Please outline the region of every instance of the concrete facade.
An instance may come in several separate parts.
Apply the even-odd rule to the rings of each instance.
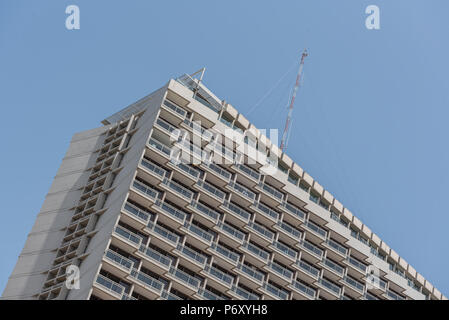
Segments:
[[[234,107],[218,98],[204,86],[188,76],[184,75],[103,121],[104,126],[74,135],[69,147],[3,293],[2,299],[296,299],[379,299],[400,300],[447,299],[440,292],[289,157],[281,151]],[[68,288],[68,265],[79,268],[79,288]],[[275,158],[276,170],[269,174],[264,170]],[[250,152],[252,143],[257,143],[257,148]]]

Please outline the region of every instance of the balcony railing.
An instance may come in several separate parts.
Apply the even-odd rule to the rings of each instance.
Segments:
[[[232,289],[232,291],[245,300],[258,300],[260,299],[257,295],[253,294],[242,288],[238,286],[234,286]]]
[[[255,204],[255,207],[260,210],[260,211],[268,216],[274,220],[277,221],[279,217],[279,214],[275,211],[260,202],[259,202]]]
[[[319,248],[313,244],[306,240],[304,240],[299,243],[301,243],[301,247],[307,251],[316,255],[320,257],[320,259],[323,255],[323,250]]]
[[[338,296],[340,296],[341,290],[342,289],[338,286],[327,280],[323,278],[320,278],[318,281],[320,284],[334,293]]]
[[[139,236],[125,229],[120,226],[116,226],[114,232],[115,230],[115,234],[122,238],[132,242],[138,245],[142,242],[142,237]]]
[[[199,124],[193,121],[187,120],[189,119],[184,119],[184,123],[192,129],[194,133],[198,133],[199,132],[202,138],[206,140],[209,140],[212,136],[211,132],[210,131],[205,129]]]
[[[294,260],[296,260],[298,253],[298,252],[292,249],[280,242],[276,241],[273,244],[274,247],[288,256]]]
[[[224,205],[224,206],[232,212],[244,219],[244,220],[249,221],[250,216],[251,214],[247,211],[229,202],[225,202]]]
[[[280,201],[282,201],[283,197],[283,194],[275,189],[275,188],[268,185],[264,183],[260,182],[259,185],[260,188],[268,193],[272,196],[279,200]]]
[[[362,293],[364,292],[364,288],[365,288],[363,284],[348,276],[345,276],[343,279],[346,284]]]
[[[293,276],[293,272],[287,269],[273,261],[269,265],[270,269],[279,275],[283,276],[283,277],[288,279],[291,280]]]
[[[170,274],[171,274],[176,278],[186,284],[197,289],[198,289],[200,284],[200,280],[190,275],[183,271],[173,267],[170,270]]]
[[[178,134],[180,133],[179,129],[173,126],[167,122],[160,118],[157,118],[156,123],[158,125],[170,133],[175,132],[173,131],[178,130]]]
[[[128,271],[131,270],[132,266],[133,266],[133,262],[127,258],[124,257],[116,252],[115,252],[111,250],[107,250],[106,254],[105,255],[106,259],[114,263],[115,264],[120,266],[128,270]]]
[[[234,191],[242,195],[247,198],[252,202],[255,200],[255,193],[251,191],[247,188],[240,184],[235,182],[230,182],[229,185]]]
[[[284,231],[295,239],[300,240],[302,236],[302,232],[285,223],[286,222],[278,221],[277,226],[278,226]]]
[[[213,240],[214,236],[214,235],[193,224],[191,223],[186,222],[184,225],[185,228],[201,238],[207,242],[209,242],[209,243]]]
[[[259,173],[255,170],[245,165],[241,164],[236,164],[235,166],[239,171],[248,176],[249,176],[257,181],[259,181],[260,177],[260,173]]]
[[[184,119],[187,113],[185,110],[180,107],[179,107],[167,100],[164,100],[164,106],[168,107],[171,110],[176,113]]]
[[[204,265],[206,263],[207,257],[196,251],[186,246],[182,245],[178,245],[177,250],[179,251],[185,256],[198,262],[199,263]]]
[[[264,277],[264,274],[246,265],[247,264],[240,263],[238,267],[238,271],[239,270],[245,274],[258,281],[258,282],[262,282]]]
[[[144,159],[141,160],[141,165],[161,178],[165,177],[167,175],[167,171],[164,169],[156,165],[155,164]]]
[[[304,261],[300,260],[298,261],[297,261],[296,265],[302,270],[316,278],[319,276],[320,270],[317,268]]]
[[[217,174],[222,177],[226,180],[229,180],[231,177],[231,173],[228,171],[222,168],[216,164],[212,162],[210,162],[206,164],[205,165]]]
[[[97,283],[102,287],[111,292],[115,295],[121,296],[123,293],[125,289],[123,286],[104,276],[100,274],[99,274],[96,279],[96,283]]]
[[[187,199],[191,200],[193,196],[193,192],[184,187],[177,183],[173,181],[166,178],[163,182],[164,184],[181,196]]]
[[[221,200],[224,200],[225,198],[225,193],[220,190],[209,183],[204,181],[201,181],[201,180],[197,182],[197,185],[207,192],[213,195]]]
[[[186,217],[186,213],[182,212],[184,211],[179,210],[168,204],[164,202],[160,202],[159,205],[160,208],[165,212],[171,216],[176,220],[177,220],[183,224],[184,224],[185,219]]]
[[[255,222],[250,222],[248,225],[249,229],[250,228],[259,234],[263,236],[269,240],[270,241],[272,241],[274,239],[275,233],[269,230],[263,226]]]
[[[182,300],[181,298],[177,296],[172,293],[165,291],[163,291],[161,297],[165,300]]]
[[[243,241],[245,237],[245,233],[242,232],[233,227],[228,224],[224,222],[219,222],[218,225],[219,228],[226,233],[240,240],[241,241]]]
[[[306,221],[305,226],[310,230],[320,235],[321,237],[326,238],[327,235],[327,231],[319,226],[315,223],[309,220],[310,221]]]
[[[332,248],[340,253],[344,256],[346,256],[348,252],[348,249],[332,239],[329,238],[327,241],[327,244]]]
[[[192,201],[191,206],[197,209],[204,214],[209,217],[216,221],[219,219],[220,215],[217,211],[213,210],[198,202],[193,202]]]
[[[298,281],[293,281],[293,287],[298,291],[304,294],[312,299],[314,299],[316,294],[316,290]]]
[[[235,278],[228,274],[227,274],[216,268],[212,266],[206,266],[205,269],[206,272],[213,277],[230,285],[232,285],[234,279]]]
[[[135,269],[134,268],[131,272],[131,277],[136,280],[140,283],[155,290],[160,293],[161,293],[164,287],[164,284],[158,280],[142,272]]]
[[[139,249],[139,251],[143,253],[144,255],[150,259],[168,267],[172,264],[172,259],[153,249],[149,247],[146,247],[142,245]]]
[[[211,248],[222,256],[223,256],[235,262],[238,262],[240,258],[240,255],[234,252],[233,252],[222,246],[217,244],[212,244],[212,246]]]
[[[242,246],[257,256],[266,261],[268,260],[270,253],[248,242],[244,242],[246,243]]]
[[[148,228],[153,231],[167,240],[171,242],[175,245],[177,245],[179,241],[180,237],[174,233],[157,224],[155,224],[151,222],[148,223]]]
[[[395,293],[390,290],[387,290],[386,293],[389,298],[393,300],[405,300],[405,298]]]
[[[200,172],[197,170],[193,168],[189,165],[185,164],[181,162],[180,162],[175,166],[177,167],[188,175],[192,176],[194,179],[198,179]]]
[[[264,286],[265,290],[282,300],[286,300],[288,299],[289,293],[269,283],[265,283]]]
[[[153,138],[150,138],[149,143],[149,145],[153,147],[167,156],[170,157],[171,153],[171,148],[162,143],[157,140]]]
[[[323,261],[324,265],[328,267],[341,276],[343,276],[344,272],[344,268],[330,260],[330,259],[325,258]]]
[[[352,266],[354,267],[363,273],[366,273],[367,268],[368,267],[352,257],[348,256],[346,261]]]
[[[300,209],[294,206],[287,202],[284,202],[281,206],[287,211],[298,218],[299,220],[304,221],[307,214]]]
[[[148,223],[151,214],[150,213],[138,208],[135,206],[127,202],[124,207],[124,210],[129,213],[133,215],[139,219],[147,223]]]
[[[198,291],[198,294],[208,300],[224,300],[224,298],[213,293],[205,289],[200,288]]]
[[[137,190],[154,200],[157,199],[159,193],[152,188],[140,182],[135,180],[132,186]]]

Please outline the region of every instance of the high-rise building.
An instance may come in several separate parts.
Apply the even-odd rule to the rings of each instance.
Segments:
[[[101,127],[75,134],[3,293],[2,299],[365,299],[369,300],[446,299],[441,293],[298,165],[278,149],[272,135],[271,140],[228,103],[219,99],[198,80],[184,75],[104,120]]]

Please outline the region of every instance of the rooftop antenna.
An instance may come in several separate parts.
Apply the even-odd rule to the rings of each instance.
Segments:
[[[203,78],[206,69],[204,66],[203,68],[190,75],[193,78],[196,74],[201,73],[200,77],[198,81],[197,83],[196,81],[196,89],[195,87],[193,98],[195,98],[199,89],[199,86]]]
[[[289,127],[292,121],[292,113],[295,100],[296,96],[296,94],[300,85],[300,82],[303,68],[304,64],[304,60],[308,55],[307,51],[305,48],[304,50],[301,57],[298,73],[296,79],[296,81],[293,92],[289,107],[288,115],[286,121],[283,133],[280,148],[282,152],[286,151],[287,146],[287,142],[289,134]]]

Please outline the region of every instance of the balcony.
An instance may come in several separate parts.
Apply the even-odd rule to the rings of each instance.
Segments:
[[[167,134],[171,141],[172,140],[178,140],[178,139],[181,135],[181,131],[176,127],[159,117],[158,117],[154,125],[154,127]]]
[[[298,246],[302,249],[303,254],[311,261],[315,263],[321,260],[323,256],[323,250],[318,247],[307,240],[302,240],[299,244]]]
[[[365,276],[367,271],[367,266],[356,259],[350,256],[343,262],[351,268],[347,270],[349,271],[351,270],[354,272],[358,275],[361,276]]]
[[[292,284],[287,287],[291,288],[293,290],[292,293],[293,297],[303,300],[306,299],[310,300],[314,300],[316,295],[316,290],[298,281],[294,280]]]
[[[189,235],[193,237],[197,240],[196,245],[202,249],[205,249],[211,245],[214,238],[214,235],[191,223],[187,222],[185,222],[184,227],[180,228]]]
[[[122,210],[123,213],[122,218],[125,223],[137,229],[141,229],[145,227],[148,223],[149,222],[152,215],[151,213],[143,210],[134,205],[133,205],[128,202],[126,202]]]
[[[249,212],[242,208],[230,202],[227,201],[220,207],[228,213],[227,217],[230,221],[232,223],[240,227],[244,227],[243,226],[248,224],[251,216],[250,212]]]
[[[255,210],[258,214],[258,217],[262,223],[267,225],[271,227],[275,225],[278,221],[279,217],[279,213],[275,211],[269,207],[260,202],[258,202],[251,206],[251,209]]]
[[[233,286],[233,287],[229,292],[229,294],[231,294],[238,299],[243,300],[260,300],[260,298],[256,295],[252,293],[251,293],[244,289],[238,286]]]
[[[144,179],[154,185],[156,185],[165,178],[168,174],[167,170],[166,170],[152,162],[149,161],[144,158],[142,158],[139,164],[139,168],[140,168],[143,174]]]
[[[303,226],[308,230],[311,232],[307,234],[313,236],[314,235],[316,237],[311,237],[315,240],[321,242],[321,241],[325,241],[327,236],[327,232],[326,230],[315,223],[309,220],[305,222]]]
[[[330,278],[332,280],[336,281],[343,277],[345,273],[345,268],[344,268],[333,261],[327,258],[324,258],[322,262],[319,263],[320,266],[324,267],[324,270],[329,272],[326,272],[326,276]]]
[[[269,283],[265,283],[262,290],[264,291],[264,293],[268,295],[272,298],[278,300],[287,300],[289,297],[289,292],[288,292],[277,287]]]
[[[235,272],[241,275],[240,279],[239,281],[246,285],[248,287],[252,289],[256,289],[261,286],[263,285],[264,278],[264,274],[261,272],[245,264],[241,263],[240,263],[237,268],[234,269]]]
[[[132,186],[131,184],[131,189],[137,193],[133,194],[135,193],[130,193],[130,199],[142,205],[147,207],[150,206],[155,203],[158,198],[159,194],[160,193],[153,188],[139,181],[135,180],[134,180]]]
[[[290,223],[291,224],[296,226],[304,222],[305,222],[307,215],[304,211],[291,204],[287,202],[284,202],[278,207],[281,208],[284,212],[288,214],[286,216],[285,214],[283,219]]]
[[[217,295],[206,289],[204,289],[200,288],[197,295],[201,298],[199,299],[208,300],[226,300],[222,297]]]
[[[386,294],[384,294],[385,297],[390,300],[405,300],[407,299],[403,297],[390,290],[386,290]]]
[[[217,230],[217,231],[221,231],[220,237],[221,241],[234,248],[235,248],[243,244],[243,242],[246,236],[245,233],[244,233],[228,224],[225,222],[219,222],[216,227],[213,228]]]
[[[322,292],[324,296],[328,299],[335,299],[335,298],[339,299],[340,297],[341,292],[341,288],[328,280],[325,279],[325,278],[321,278],[317,281],[316,285],[325,290],[322,291]]]
[[[182,152],[181,158],[185,161],[186,161],[190,163],[199,164],[203,162],[207,156],[207,152],[203,151],[201,147],[185,139],[175,143],[176,147],[181,148]]]
[[[275,237],[275,233],[269,230],[265,227],[262,225],[255,222],[250,221],[248,225],[244,228],[251,231],[251,239],[255,242],[262,246],[267,246],[273,242]]]
[[[171,168],[175,169],[174,174],[174,178],[175,178],[181,181],[181,179],[185,185],[189,184],[189,186],[194,183],[197,182],[200,175],[200,171],[199,171],[190,165],[180,161],[176,164],[175,164],[171,162],[168,163],[168,166],[173,167]]]
[[[206,268],[201,272],[205,274],[208,279],[208,283],[213,282],[215,286],[217,286],[224,290],[232,288],[232,285],[234,281],[234,277],[212,266],[207,265],[209,266],[204,267]]]
[[[121,255],[116,252],[109,249],[108,249],[105,254],[104,258],[103,258],[107,264],[103,264],[103,269],[110,272],[113,272],[120,275],[120,277],[124,277],[126,275],[130,272],[133,266],[133,262],[127,258]]]
[[[118,243],[118,246],[123,249],[129,251],[133,252],[139,248],[142,241],[142,237],[120,226],[116,226],[113,234],[116,238],[120,240],[120,243]]]
[[[191,121],[188,119],[184,119],[182,124],[181,125],[191,131],[203,141],[208,142],[210,141],[212,137],[212,133],[208,130],[202,127],[199,123],[200,122]]]
[[[96,279],[94,285],[98,288],[102,290],[106,295],[105,299],[111,299],[112,296],[112,298],[121,299],[124,292],[125,288],[121,285],[100,274],[99,274]]]
[[[158,210],[163,215],[159,215],[158,219],[164,223],[175,229],[179,227],[184,225],[187,214],[184,212],[174,207],[173,206],[161,201],[159,201],[154,207],[154,209]]]
[[[271,245],[269,247],[274,250],[274,253],[277,258],[283,263],[287,265],[289,265],[293,263],[297,260],[298,255],[297,251],[278,241],[276,241]]]
[[[267,264],[270,256],[270,253],[248,242],[245,242],[243,246],[240,247],[240,249],[248,254],[248,255],[244,257],[252,264],[261,267]]]
[[[204,268],[206,264],[207,260],[206,256],[187,246],[179,244],[176,250],[176,252],[183,261],[188,267],[196,272],[198,272]]]
[[[312,265],[304,261],[300,260],[299,260],[295,263],[294,267],[300,271],[299,276],[302,280],[304,280],[308,282],[314,282],[314,281],[318,280],[320,273],[320,269],[319,269]]]
[[[174,248],[176,248],[181,238],[176,234],[159,225],[149,221],[147,228],[144,230],[154,236],[150,239],[153,244],[154,242],[160,247],[167,251],[169,251]]]
[[[171,278],[176,281],[172,282],[173,287],[178,290],[183,292],[188,291],[186,292],[190,295],[196,293],[199,289],[201,283],[199,279],[194,277],[183,271],[179,269],[172,267],[167,275],[167,276]]]
[[[330,256],[334,259],[338,261],[342,261],[346,259],[348,253],[348,249],[340,244],[334,240],[330,238],[322,245],[330,249],[328,252],[328,256]]]
[[[177,197],[175,198],[170,198],[175,202],[183,204],[187,204],[191,202],[193,197],[193,192],[188,189],[180,184],[166,178],[165,178],[162,184],[161,183],[161,187],[169,191]],[[168,193],[167,196],[168,198]]]
[[[139,249],[138,255],[143,258],[143,265],[147,268],[151,270],[156,271],[159,273],[164,273],[169,270],[172,264],[172,259],[169,257],[157,251],[152,248],[148,247],[142,245]]]
[[[258,184],[260,179],[260,173],[253,169],[243,164],[237,164],[231,167],[233,168],[245,177],[247,178],[247,181],[254,185]]]
[[[202,168],[211,173],[211,174],[207,176],[207,178],[217,185],[224,186],[229,183],[230,180],[232,175],[230,172],[224,169],[218,165],[212,162],[203,162],[201,165]]]
[[[377,276],[373,274],[369,274],[366,278],[366,283],[367,289],[371,290],[377,293],[381,294],[387,291],[387,282],[383,280]]]
[[[164,290],[160,299],[157,300],[184,300],[182,299],[181,298],[177,296],[172,293],[168,292]]]
[[[204,199],[205,202],[213,206],[217,206],[221,204],[222,204],[225,199],[226,194],[222,191],[208,182],[199,180],[194,186],[195,187],[201,191],[205,192],[201,194],[201,199]]]
[[[276,225],[274,227],[275,229],[281,232],[279,235],[286,242],[291,245],[293,245],[297,244],[301,241],[302,237],[302,232],[288,224],[282,221],[278,221]],[[282,236],[282,235],[286,235],[287,236]]]
[[[161,107],[161,112],[164,116],[166,118],[173,122],[178,124],[185,119],[187,113],[188,112],[175,104],[165,99]]]
[[[263,194],[267,195],[270,200],[271,198],[270,204],[276,205],[276,206],[282,203],[283,198],[283,194],[282,193],[271,186],[262,182],[261,182],[255,187],[263,193],[261,194]]]
[[[215,260],[214,261],[221,266],[225,268],[229,268],[236,267],[238,264],[239,259],[240,261],[240,255],[218,244],[214,244],[207,250],[210,250],[214,255],[217,259]]]
[[[360,282],[348,276],[345,276],[340,282],[346,285],[345,290],[345,292],[350,292],[352,296],[358,297],[362,297],[364,293],[365,289],[364,285]]]
[[[149,148],[156,152],[159,155],[158,160],[162,160],[165,164],[168,160],[171,160],[171,148],[168,146],[159,141],[154,138],[150,138],[149,142],[148,143]]]
[[[136,285],[135,290],[141,292],[139,293],[144,293],[145,296],[151,296],[152,299],[154,299],[161,295],[164,288],[164,284],[158,280],[138,270],[134,269],[129,277]],[[143,291],[138,288],[146,289],[142,292]]]
[[[291,283],[293,278],[294,273],[288,269],[284,267],[273,261],[272,261],[264,268],[271,272],[270,275],[270,279],[276,278],[277,282],[280,283],[285,286],[286,285]]]
[[[234,195],[238,196],[238,199],[236,199],[236,203],[237,202],[244,206],[251,204],[255,201],[256,195],[256,194],[247,188],[240,184],[236,182],[231,181],[226,187],[228,189],[234,192],[232,195],[234,199]]]
[[[187,207],[190,209],[194,211],[196,215],[195,215],[198,220],[203,224],[209,226],[207,227],[212,227],[218,223],[220,217],[220,213],[198,202],[193,202]]]

